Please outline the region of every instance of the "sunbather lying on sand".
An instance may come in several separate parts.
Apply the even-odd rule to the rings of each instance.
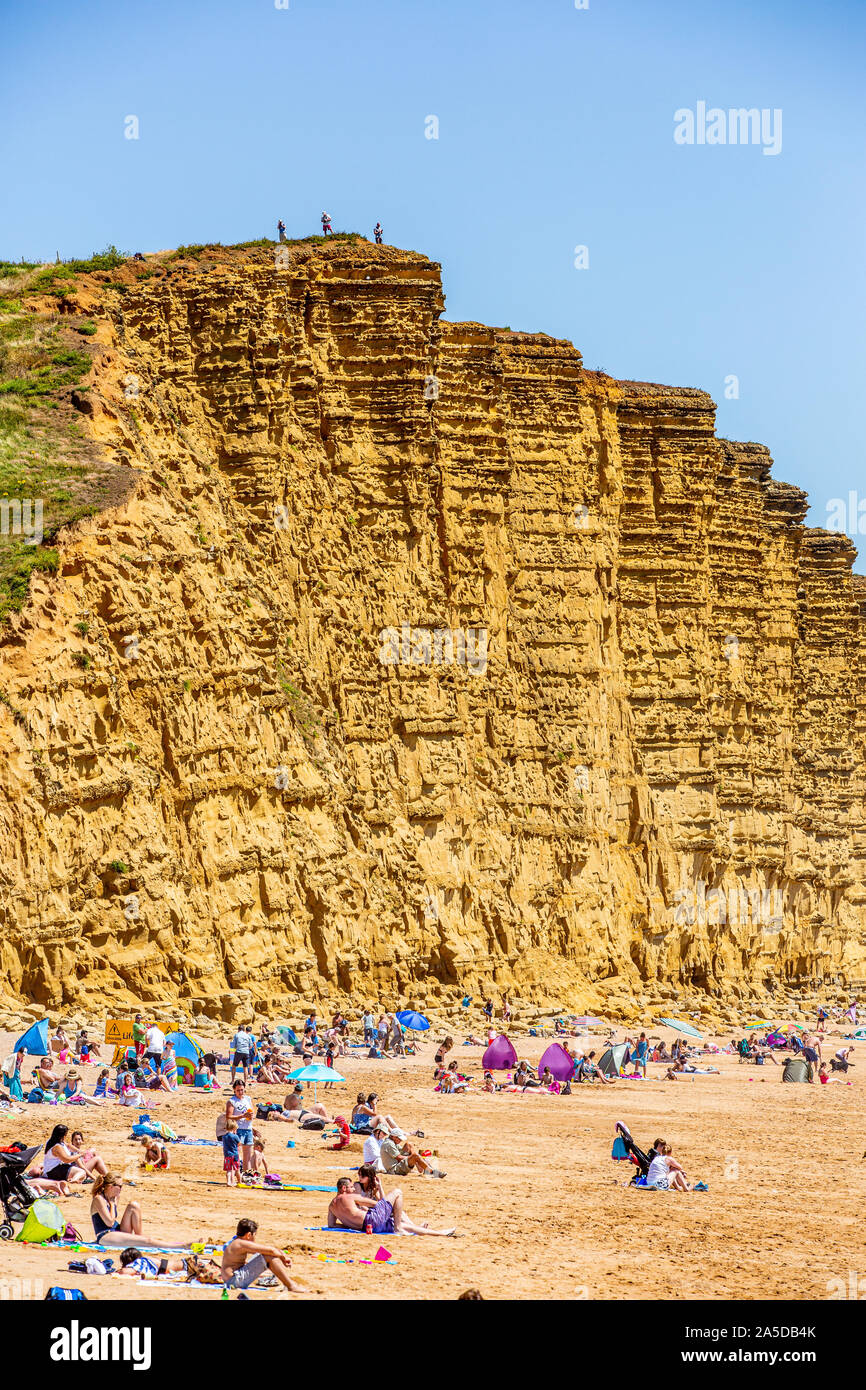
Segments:
[[[404,1213],[402,1192],[399,1188],[392,1190],[390,1194],[377,1200],[361,1196],[354,1191],[352,1179],[342,1178],[337,1181],[337,1196],[331,1200],[328,1210],[328,1226],[348,1228],[374,1234],[410,1234],[434,1236],[455,1236],[456,1228],[435,1231],[424,1225],[418,1225],[410,1220]]]
[[[717,1068],[696,1068],[693,1064],[687,1063],[682,1056],[667,1070],[664,1080],[675,1080],[684,1075],[699,1075],[720,1074]]]
[[[162,1274],[186,1272],[186,1260],[180,1255],[171,1255],[158,1257],[147,1257],[137,1247],[127,1247],[120,1255],[120,1274],[139,1278],[143,1276],[155,1277]]]

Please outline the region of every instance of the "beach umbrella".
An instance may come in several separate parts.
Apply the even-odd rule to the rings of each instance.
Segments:
[[[769,1028],[773,1025],[767,1020],[753,1020],[746,1023],[744,1026],[748,1029],[752,1030]]]
[[[416,1011],[410,1010],[404,1010],[395,1015],[398,1022],[404,1027],[414,1031],[427,1031],[430,1027],[430,1023],[425,1017]]]
[[[671,1028],[688,1036],[703,1040],[703,1035],[690,1024],[678,1020],[667,1018],[659,1018],[657,1023]]]
[[[287,1080],[305,1082],[312,1082],[314,1086],[314,1103],[317,1099],[317,1081],[330,1082],[341,1082],[346,1079],[334,1069],[318,1063],[314,1063],[297,1069],[288,1074]]]
[[[573,1019],[574,1024],[580,1026],[585,1027],[602,1024],[602,1020],[594,1017],[586,1016],[580,1016]]]

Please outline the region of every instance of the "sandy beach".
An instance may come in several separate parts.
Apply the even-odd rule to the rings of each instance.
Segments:
[[[570,1097],[538,1093],[442,1095],[433,1092],[433,1040],[421,1042],[419,1056],[396,1060],[339,1059],[346,1082],[318,1095],[333,1113],[349,1114],[357,1091],[377,1091],[382,1105],[407,1131],[424,1130],[419,1147],[433,1149],[447,1179],[384,1178],[386,1191],[400,1185],[410,1217],[459,1230],[459,1239],[346,1235],[314,1229],[326,1225],[328,1193],[225,1190],[221,1149],[171,1145],[171,1171],[146,1173],[129,1129],[136,1114],[112,1102],[103,1108],[30,1106],[0,1121],[0,1142],[43,1143],[56,1120],[81,1128],[109,1165],[137,1185],[125,1188],[121,1205],[133,1196],[141,1203],[147,1236],[172,1244],[191,1241],[223,1242],[243,1215],[259,1221],[259,1238],[287,1248],[309,1298],[451,1299],[474,1287],[487,1299],[824,1299],[866,1266],[862,1213],[866,1191],[866,1103],[858,1066],[840,1084],[782,1085],[781,1067],[742,1065],[730,1054],[706,1061],[721,1073],[664,1083],[664,1066],[651,1064],[648,1081],[619,1080],[614,1086],[576,1086]],[[17,1280],[82,1287],[90,1299],[220,1299],[220,1288],[191,1289],[123,1278],[69,1274],[69,1251],[0,1242],[0,1286],[14,1297],[34,1294]],[[281,1123],[261,1123],[270,1167],[289,1181],[329,1184],[361,1162],[361,1138],[343,1155],[329,1153],[320,1135]],[[705,1180],[708,1192],[683,1194],[638,1191],[627,1185],[633,1169],[610,1158],[616,1120],[625,1121],[641,1148],[664,1136],[692,1181]],[[210,1139],[226,1096],[182,1087],[152,1112],[181,1134]],[[90,1187],[59,1203],[67,1221],[90,1238]],[[459,1067],[480,1080],[482,1048],[457,1046]],[[550,1039],[513,1037],[519,1054],[536,1063]],[[360,1264],[384,1244],[397,1259],[395,1265]],[[256,1083],[254,1099],[284,1101],[281,1089]],[[99,1068],[85,1068],[85,1089],[90,1093]],[[269,1289],[254,1294],[256,1301],[288,1296]],[[841,1044],[828,1032],[826,1056]],[[3,1034],[3,1056],[15,1038]]]

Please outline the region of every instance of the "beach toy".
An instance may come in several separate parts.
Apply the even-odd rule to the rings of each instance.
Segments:
[[[391,1252],[387,1251],[384,1246],[380,1246],[376,1253],[375,1252],[374,1260],[387,1260],[391,1258]]]
[[[295,1141],[289,1140],[288,1142],[287,1140],[286,1148],[294,1148],[295,1146]]]

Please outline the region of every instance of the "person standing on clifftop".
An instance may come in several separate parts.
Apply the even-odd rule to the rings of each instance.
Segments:
[[[323,235],[333,235],[332,226],[330,217],[327,212],[323,212],[321,218]]]
[[[286,230],[284,222],[280,219],[278,222],[278,236],[280,242],[284,242],[287,239],[285,234]]]
[[[383,229],[380,223],[378,221],[374,229],[375,244],[379,245],[383,244]]]

